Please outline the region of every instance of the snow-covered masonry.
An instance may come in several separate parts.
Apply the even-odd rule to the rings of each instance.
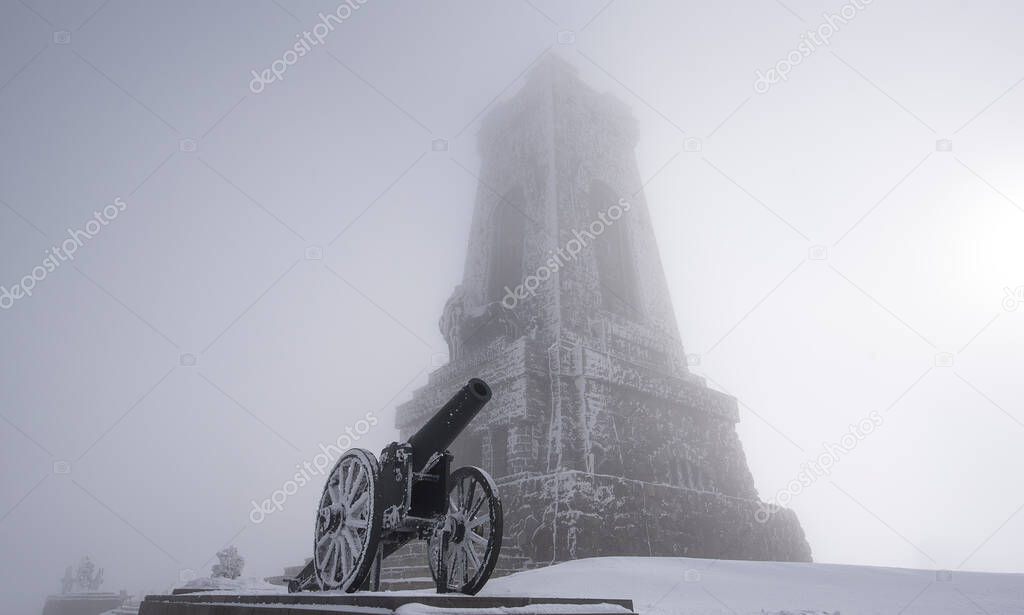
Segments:
[[[450,363],[431,373],[428,383],[398,408],[396,423],[404,438],[415,431],[460,383],[479,375],[494,389],[493,399],[451,449],[459,465],[480,465],[495,477],[505,508],[505,544],[497,573],[548,563],[602,555],[650,555],[810,561],[811,553],[796,515],[784,509],[763,524],[754,519],[760,503],[735,427],[739,419],[736,399],[709,388],[702,378],[689,371],[673,312],[635,158],[637,127],[626,105],[583,84],[572,67],[553,57],[535,67],[521,92],[492,110],[483,122],[479,140],[482,165],[463,280],[444,307],[440,325],[450,349]],[[584,244],[571,261],[554,268],[513,303],[502,299],[574,239]],[[632,206],[585,243],[579,237],[603,211],[624,200]],[[414,565],[423,556],[411,554],[407,562],[395,558],[384,578],[423,575]]]

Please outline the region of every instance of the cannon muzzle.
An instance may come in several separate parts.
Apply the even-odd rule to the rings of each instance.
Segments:
[[[481,379],[473,378],[454,395],[425,425],[409,438],[408,442],[413,448],[412,466],[415,472],[421,470],[433,454],[448,449],[458,436],[491,398],[492,393],[490,387]]]

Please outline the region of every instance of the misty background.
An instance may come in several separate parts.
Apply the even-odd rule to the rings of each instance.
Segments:
[[[120,197],[126,209],[0,316],[0,590],[15,612],[36,613],[67,567],[86,554],[106,570],[106,591],[162,592],[190,574],[207,575],[217,549],[234,543],[247,561],[244,575],[272,576],[309,556],[320,476],[256,525],[249,512],[369,411],[381,419],[357,444],[375,452],[395,437],[394,408],[447,359],[437,320],[462,271],[476,186],[478,121],[494,103],[516,93],[530,67],[550,52],[574,64],[585,81],[631,105],[641,131],[637,156],[690,368],[741,401],[739,433],[761,498],[771,499],[856,422],[877,410],[885,422],[789,504],[800,518],[816,561],[921,568],[1024,572],[1023,410],[1024,310],[1024,114],[1024,14],[1010,2],[938,3],[873,0],[766,92],[756,92],[757,71],[773,68],[846,2],[760,0],[740,2],[403,2],[368,0],[258,94],[249,84],[340,3],[334,1],[185,3],[2,0],[0,8],[0,282],[8,290],[47,258],[47,251]]]

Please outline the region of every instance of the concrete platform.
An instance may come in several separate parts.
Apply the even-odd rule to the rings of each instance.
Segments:
[[[582,599],[500,596],[469,596],[458,594],[401,594],[389,592],[363,592],[352,594],[325,592],[304,592],[293,594],[245,594],[201,593],[146,596],[138,615],[311,615],[320,614],[343,615],[417,615],[421,614],[448,615],[634,615],[632,600],[620,599]]]
[[[48,597],[43,610],[43,615],[98,615],[119,606],[124,601],[125,597],[114,593],[98,592],[77,593],[54,595]]]

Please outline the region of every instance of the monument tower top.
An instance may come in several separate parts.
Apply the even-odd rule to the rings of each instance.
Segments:
[[[480,133],[481,172],[463,283],[454,292],[441,323],[453,357],[483,346],[512,329],[532,331],[542,339],[554,341],[563,331],[600,342],[616,332],[636,339],[658,353],[658,362],[675,376],[687,377],[688,371],[635,158],[637,127],[628,107],[611,95],[594,90],[580,79],[576,68],[550,53],[530,72],[523,90],[488,113]],[[471,315],[469,327],[453,327],[458,315]]]

